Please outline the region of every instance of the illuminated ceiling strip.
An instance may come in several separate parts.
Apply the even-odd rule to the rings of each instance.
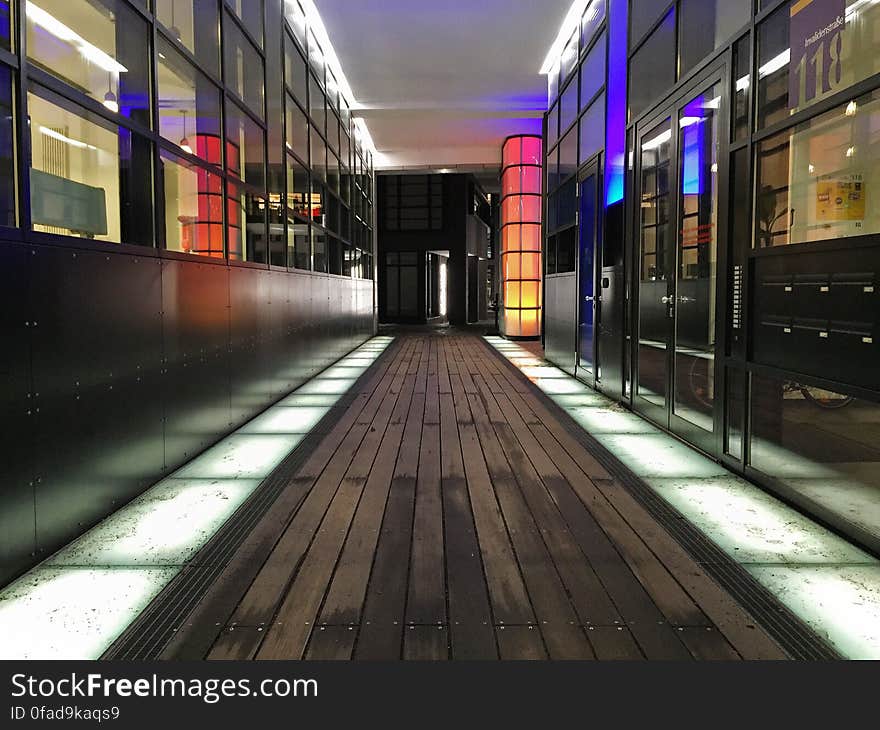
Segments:
[[[98,150],[95,146],[66,136],[50,128],[40,126],[39,130],[41,134],[78,148],[93,150]]]
[[[14,582],[0,592],[0,659],[97,659],[227,521],[268,476],[390,344],[392,337],[375,337],[358,348],[256,418],[191,461]],[[338,367],[350,372],[347,380],[330,377]],[[321,395],[308,395],[311,388]]]
[[[880,562],[827,529],[646,421],[546,362],[536,366],[534,353],[499,337],[484,338],[627,467],[749,573],[845,657],[880,659]],[[825,485],[830,475],[820,470],[810,477]],[[788,452],[771,455],[779,462],[797,458]]]
[[[60,40],[68,43],[76,47],[80,54],[106,71],[117,74],[128,72],[127,68],[120,64],[106,53],[81,37],[74,31],[59,21],[49,13],[28,0],[26,7],[27,16],[36,24]]]
[[[349,103],[352,110],[357,110],[360,106],[341,65],[322,19],[313,0],[299,0],[306,16],[307,26],[315,36],[322,49],[325,61],[332,71],[340,90]],[[370,152],[375,153],[376,147],[362,117],[355,117],[355,125],[363,144],[367,146]]]
[[[564,20],[557,36],[546,57],[539,73],[545,75],[550,73],[562,55],[567,44],[575,30],[580,28],[580,21],[586,9],[593,0],[575,0]]]

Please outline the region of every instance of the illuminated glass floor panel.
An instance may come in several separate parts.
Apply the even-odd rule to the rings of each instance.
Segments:
[[[159,483],[17,580],[0,592],[0,659],[97,659],[233,514],[390,344],[393,338],[383,337],[372,339]],[[344,378],[333,377],[345,369]]]
[[[791,610],[846,657],[880,659],[880,561],[689,447],[645,421],[645,427],[634,426],[635,414],[622,413],[611,400],[589,389],[571,376],[548,377],[551,366],[523,348],[495,336],[485,339],[600,443],[734,560],[739,563]],[[819,480],[823,470],[782,454],[773,455],[791,474]]]

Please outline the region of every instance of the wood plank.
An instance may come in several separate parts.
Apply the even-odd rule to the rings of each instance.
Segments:
[[[449,632],[447,626],[429,626],[411,625],[406,627],[404,634],[404,659],[411,661],[432,661],[445,660],[449,658]]]
[[[544,660],[548,658],[547,652],[542,640],[541,633],[537,626],[503,626],[498,629],[497,635],[501,660]]]
[[[413,395],[418,376],[408,372],[404,388],[398,399],[377,453],[371,467],[364,490],[322,608],[319,623],[332,624],[350,624],[359,623],[371,567],[373,560],[408,414],[415,398],[417,403],[423,402],[423,395]],[[417,404],[415,414],[421,413]]]
[[[446,574],[452,653],[454,659],[494,659],[498,657],[492,616],[482,558],[469,497],[454,405],[451,394],[441,393],[440,398],[441,488],[443,504]]]
[[[712,627],[679,627],[678,630],[684,643],[693,655],[694,659],[701,660],[738,660],[742,658],[730,644],[721,632]]]
[[[640,660],[645,658],[628,628],[621,626],[588,626],[587,631],[587,637],[594,649],[598,660]]]
[[[281,659],[293,659],[302,657],[335,566],[339,556],[381,440],[397,400],[397,394],[389,390],[378,410],[370,430],[364,438],[330,506],[318,532],[284,598],[274,624],[269,630],[256,658]]]
[[[411,624],[446,624],[446,597],[444,569],[444,545],[441,482],[440,447],[440,425],[425,423],[423,427],[416,490],[416,500],[413,526],[408,598],[407,602],[406,621]],[[436,409],[439,415],[439,392],[428,393],[427,401],[437,403]]]
[[[162,659],[197,659],[205,656],[220,632],[220,628],[232,622],[235,608],[255,579],[261,567],[308,495],[312,482],[306,479],[292,482],[281,494],[240,547],[230,562],[175,633],[172,639],[162,652]],[[376,361],[368,377],[359,388],[360,392],[346,412],[306,461],[299,474],[309,471],[320,473],[333,458],[368,399],[368,394],[390,382],[389,373],[395,365],[395,357],[408,351],[409,345],[396,339],[389,347],[385,355]]]
[[[574,659],[593,658],[593,652],[578,624],[578,619],[551,557],[531,516],[485,411],[482,398],[473,393],[468,400],[491,480],[507,525],[523,578],[549,654],[552,659]]]
[[[312,633],[306,653],[305,658],[312,661],[329,660],[341,661],[351,659],[354,645],[357,634],[355,626],[319,626]]]
[[[401,657],[409,565],[416,486],[424,410],[425,394],[416,393],[412,398],[395,466],[372,569],[367,587],[361,631],[356,645],[355,656],[359,659],[397,659]]]

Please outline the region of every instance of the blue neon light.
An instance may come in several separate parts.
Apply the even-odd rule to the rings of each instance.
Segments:
[[[605,190],[605,206],[607,207],[623,199],[624,191],[627,97],[627,56],[628,0],[610,0],[608,10],[608,70],[606,94],[606,155],[604,184]]]

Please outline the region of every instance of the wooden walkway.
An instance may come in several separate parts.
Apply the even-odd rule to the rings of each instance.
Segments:
[[[228,604],[227,620],[207,654],[210,659],[699,659],[784,658],[782,651],[727,593],[720,589],[568,432],[523,376],[497,357],[478,336],[454,332],[399,336],[370,373],[349,409],[308,459],[204,600]],[[248,584],[235,591],[236,579],[246,564],[253,568]]]

